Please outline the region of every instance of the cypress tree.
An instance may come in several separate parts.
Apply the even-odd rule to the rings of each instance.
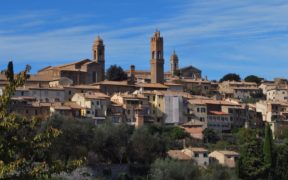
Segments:
[[[265,136],[263,149],[264,157],[264,161],[267,166],[270,167],[272,166],[272,162],[273,140],[272,133],[269,123],[266,123],[265,128]]]
[[[13,62],[11,61],[9,61],[5,75],[6,75],[7,79],[9,82],[13,82],[14,80],[14,75]]]

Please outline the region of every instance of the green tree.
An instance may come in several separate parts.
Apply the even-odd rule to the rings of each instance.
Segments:
[[[224,167],[217,162],[213,162],[212,160],[207,168],[202,171],[202,174],[200,179],[207,180],[233,180],[238,179],[237,176],[236,172],[235,174],[235,169],[231,169],[231,168]]]
[[[220,82],[227,81],[237,81],[237,82],[241,81],[241,79],[239,75],[234,73],[229,73],[225,75],[220,79]]]
[[[238,131],[235,136],[236,136],[237,142],[239,146],[240,146],[251,141],[252,139],[253,141],[256,136],[256,131],[252,129],[246,128],[240,128],[242,129],[238,129]]]
[[[11,61],[9,61],[7,68],[7,70],[5,72],[6,77],[9,82],[13,82],[14,80],[14,73],[13,62]]]
[[[266,123],[265,128],[265,136],[263,149],[264,157],[264,161],[268,166],[270,168],[272,164],[273,145],[273,140],[272,133],[269,123]]]
[[[200,177],[201,173],[198,167],[192,162],[194,161],[180,161],[167,158],[165,159],[156,159],[154,163],[151,166],[151,173],[152,179],[159,180],[180,180],[178,179],[184,180],[197,179]]]
[[[254,82],[258,84],[260,84],[262,80],[263,79],[259,77],[254,75],[248,75],[250,76],[246,76],[244,79],[245,82]]]
[[[121,163],[124,161],[128,162],[127,161],[127,150],[129,139],[130,138],[132,133],[132,129],[127,125],[125,124],[115,125],[110,122],[106,122],[106,123],[100,125],[95,128],[94,131],[92,145],[93,150],[96,154],[98,156],[98,160],[101,162],[111,163]]]
[[[274,179],[288,179],[288,173],[287,169],[288,165],[288,146],[287,141],[285,144],[279,145],[276,148],[276,155],[274,175]]]
[[[120,81],[127,80],[127,75],[121,67],[116,65],[111,65],[107,70],[106,74],[106,78],[109,80],[114,81]]]
[[[146,126],[142,126],[141,128],[135,129],[130,139],[129,149],[130,151],[129,152],[130,160],[133,162],[148,164],[152,163],[156,158],[164,156],[166,153],[165,141],[161,141],[161,136],[158,135],[160,134],[152,134]]]
[[[54,160],[58,159],[62,161],[66,165],[73,161],[80,159],[86,158],[88,156],[88,152],[91,148],[91,143],[93,140],[93,130],[94,124],[89,121],[83,121],[55,114],[47,120],[47,125],[60,130],[61,134],[54,140],[51,146],[49,153],[51,159]]]
[[[73,169],[76,166],[81,162],[74,162],[68,167],[63,167],[59,161],[50,161],[47,155],[52,142],[61,132],[54,128],[42,125],[41,121],[34,118],[30,119],[19,117],[9,111],[10,100],[18,86],[23,86],[28,76],[30,66],[26,66],[25,70],[22,71],[13,78],[13,63],[9,62],[7,70],[5,72],[7,78],[9,82],[5,87],[2,96],[0,96],[0,179],[34,179],[38,177],[47,177],[54,173],[58,173],[63,170]]]
[[[172,127],[169,131],[169,135],[171,139],[175,140],[179,139],[183,139],[190,136],[189,135],[183,128],[182,128],[175,126],[176,127]]]
[[[238,175],[241,179],[263,179],[267,170],[267,167],[263,159],[263,143],[261,138],[257,138],[256,136],[256,132],[254,130],[248,129],[240,129],[238,133],[237,134],[238,145],[240,148],[240,157],[238,161],[237,169]]]
[[[211,143],[215,144],[218,140],[219,141],[220,138],[219,137],[216,133],[216,132],[211,129],[206,128],[203,132],[203,134],[204,138],[203,136],[204,143]]]

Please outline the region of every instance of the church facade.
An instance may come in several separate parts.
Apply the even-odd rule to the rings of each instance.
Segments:
[[[37,75],[47,76],[52,78],[55,79],[60,79],[61,77],[65,77],[70,79],[72,80],[74,85],[87,84],[95,83],[98,82],[103,81],[105,78],[105,47],[102,39],[98,36],[95,41],[92,48],[92,59],[94,60],[87,59],[67,64],[56,66],[49,66],[42,69],[38,71]]]

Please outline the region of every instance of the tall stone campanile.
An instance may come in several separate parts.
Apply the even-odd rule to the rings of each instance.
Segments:
[[[179,60],[177,55],[175,51],[175,49],[170,59],[170,69],[171,75],[172,77],[176,76],[176,73],[179,68]]]
[[[150,48],[151,54],[151,58],[150,62],[151,66],[151,83],[164,83],[164,62],[163,53],[164,55],[163,46],[163,37],[160,36],[160,31],[156,31],[151,39],[151,50]]]
[[[98,68],[98,70],[99,72],[97,73],[99,77],[97,79],[101,81],[103,81],[105,78],[105,47],[102,39],[98,36],[95,41],[92,48],[92,53],[93,61],[95,61],[99,64],[100,68]]]

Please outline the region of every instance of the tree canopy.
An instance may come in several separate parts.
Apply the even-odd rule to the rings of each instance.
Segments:
[[[122,67],[115,65],[111,65],[107,70],[106,74],[106,78],[109,80],[114,81],[118,81],[127,80],[127,76],[126,72],[122,69]]]
[[[258,84],[260,84],[260,83],[262,79],[262,78],[259,77],[254,75],[248,75],[250,76],[246,76],[244,79],[245,82],[254,82]]]
[[[57,129],[43,125],[42,121],[35,118],[29,119],[24,117],[20,117],[10,112],[9,107],[11,98],[16,90],[17,87],[23,86],[28,77],[30,66],[26,66],[26,68],[14,77],[13,67],[13,63],[9,62],[7,69],[5,72],[8,83],[5,87],[2,96],[0,96],[0,170],[0,179],[28,179],[45,178],[62,171],[70,169],[71,170],[79,165],[80,161],[71,162],[68,167],[56,159],[55,161],[51,160],[48,154],[49,150],[54,139],[58,137],[62,132]]]
[[[220,82],[227,81],[237,81],[237,82],[241,81],[241,77],[237,74],[233,73],[229,73],[225,75],[220,79]]]

